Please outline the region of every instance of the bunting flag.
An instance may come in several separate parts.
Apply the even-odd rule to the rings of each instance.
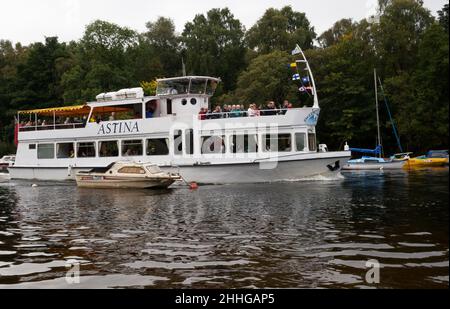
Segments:
[[[297,68],[297,63],[293,62],[295,63],[291,63],[290,66],[292,68]]]
[[[291,55],[295,55],[301,53],[301,48],[297,45],[295,49],[294,50],[293,49],[291,53],[293,54]]]
[[[300,80],[300,74],[295,74],[292,76],[292,80]]]
[[[313,87],[308,86],[308,87],[303,86],[299,88],[300,93],[301,92],[305,92],[309,91],[311,92],[313,91]]]
[[[302,81],[304,84],[308,84],[310,81],[309,76],[305,76],[307,77],[302,77]]]

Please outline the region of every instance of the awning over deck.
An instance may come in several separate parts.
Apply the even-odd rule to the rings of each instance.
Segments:
[[[79,115],[79,114],[84,112],[85,113],[89,112],[90,108],[88,105],[77,105],[75,106],[69,106],[52,108],[38,109],[28,110],[18,111],[19,116],[20,115],[26,115],[33,114],[46,115],[50,116],[54,114],[67,116],[74,115]]]

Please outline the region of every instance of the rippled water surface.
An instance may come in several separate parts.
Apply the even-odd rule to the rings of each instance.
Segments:
[[[37,182],[38,187],[32,187],[32,182],[18,181],[4,181],[0,183],[0,287],[77,288],[138,287],[161,288],[242,288],[333,287],[343,288],[366,287],[393,288],[448,288],[449,273],[448,222],[449,173],[448,168],[426,171],[385,173],[379,172],[349,173],[337,180],[248,185],[204,186],[195,191],[180,187],[165,191],[133,190],[101,190],[77,188],[74,183]],[[381,264],[379,285],[366,283],[366,262],[373,259]],[[80,284],[66,279],[66,275],[76,274],[79,268]],[[70,268],[68,261],[76,265]]]

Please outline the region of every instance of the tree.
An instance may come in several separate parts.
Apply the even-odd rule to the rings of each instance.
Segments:
[[[190,74],[199,75],[207,75],[221,77],[226,91],[234,89],[238,74],[246,65],[245,61],[246,49],[244,43],[244,28],[240,21],[234,17],[227,7],[223,9],[213,9],[207,12],[206,16],[202,14],[196,15],[193,21],[186,23],[185,28],[182,34],[183,52],[186,58],[186,64],[187,70]]]
[[[292,61],[291,57],[288,53],[280,51],[275,51],[269,54],[261,55],[251,61],[247,69],[240,74],[238,81],[238,87],[236,90],[236,98],[241,102],[246,104],[253,103],[264,104],[269,100],[273,100],[280,104],[286,99],[298,102],[297,94],[298,92],[296,84],[292,80],[292,72],[286,66]]]
[[[17,78],[15,82],[15,86],[14,97],[11,102],[12,106],[17,109],[55,106],[62,103],[63,99],[63,91],[61,83],[62,76],[68,68],[66,64],[69,58],[65,43],[59,43],[57,37],[50,37],[45,39],[45,44],[41,43],[32,44],[29,48],[27,60],[23,63],[17,65]]]
[[[443,28],[444,28],[447,33],[449,32],[449,3],[445,4],[442,10],[438,11],[439,18],[439,22]]]
[[[137,48],[139,42],[137,33],[130,29],[108,22],[97,20],[87,26],[83,37],[80,42],[72,46],[72,56],[76,64],[67,72],[63,75],[64,95],[64,100],[70,104],[74,102],[81,102],[94,99],[96,94],[121,88],[128,87],[132,84],[138,84],[138,81],[133,78],[133,67],[132,62],[133,58],[129,56],[131,51]]]
[[[335,44],[341,40],[345,35],[349,35],[355,29],[356,25],[351,19],[342,19],[336,22],[333,27],[326,31],[318,37],[318,41],[321,46],[325,48]]]
[[[163,72],[159,75],[170,76],[180,74],[182,65],[181,56],[179,52],[180,39],[175,32],[175,25],[171,19],[163,17],[159,17],[155,22],[148,22],[146,25],[148,31],[143,34],[145,42],[141,42],[141,45],[147,43],[148,45],[148,51],[152,58],[157,60],[160,64]]]
[[[305,49],[313,48],[313,41],[316,37],[314,30],[309,21],[304,13],[293,11],[291,6],[285,6],[280,10],[272,8],[268,9],[265,13],[247,33],[246,37],[249,47],[256,50],[260,53],[269,53],[275,50],[279,50],[289,52],[298,44]]]

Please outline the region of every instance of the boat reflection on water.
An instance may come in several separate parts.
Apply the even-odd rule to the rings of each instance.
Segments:
[[[114,287],[205,288],[320,287],[343,288],[374,287],[389,288],[448,287],[448,169],[436,171],[360,171],[343,173],[344,177],[326,181],[307,181],[261,184],[202,186],[194,192],[186,188],[163,190],[126,189],[118,190],[79,188],[72,182],[39,182],[37,187],[31,187],[32,182],[14,181],[0,185],[0,287],[69,287]],[[381,262],[381,283],[375,286],[365,282],[366,263],[370,258]],[[64,279],[67,271],[66,262],[74,259],[80,263],[80,285],[68,285]]]

